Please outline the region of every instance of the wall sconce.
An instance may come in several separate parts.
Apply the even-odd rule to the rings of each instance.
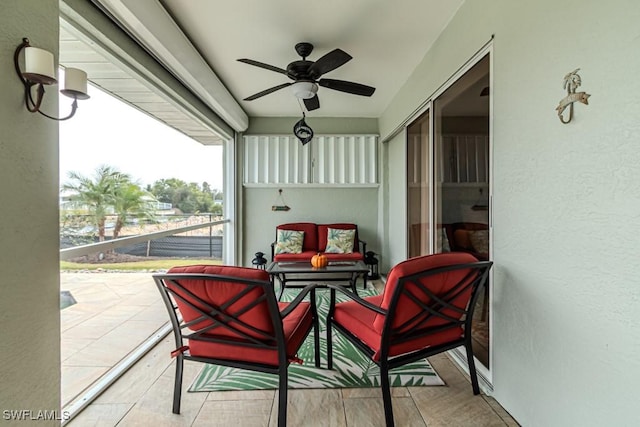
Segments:
[[[32,47],[27,38],[23,38],[23,42],[19,45],[14,54],[14,63],[16,71],[25,88],[25,103],[28,110],[33,113],[37,112],[51,119],[62,121],[73,117],[77,109],[77,100],[89,99],[87,92],[87,76],[84,71],[74,68],[65,68],[65,87],[59,92],[73,99],[72,110],[68,116],[61,118],[53,117],[39,110],[45,93],[44,86],[56,84],[57,80],[55,75],[53,54],[43,49]],[[23,71],[20,66],[19,61],[20,54],[24,49],[25,66]],[[36,96],[35,101],[31,89],[36,86]]]

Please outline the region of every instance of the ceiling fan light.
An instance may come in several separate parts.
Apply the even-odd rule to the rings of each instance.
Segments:
[[[316,94],[318,89],[318,85],[313,82],[304,81],[300,81],[292,84],[291,89],[293,93],[297,98],[302,99],[308,99],[313,98]]]

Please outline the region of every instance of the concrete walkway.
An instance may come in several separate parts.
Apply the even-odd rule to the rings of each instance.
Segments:
[[[70,291],[77,303],[61,310],[62,406],[68,403],[169,320],[166,310],[150,273],[61,273],[61,291]]]

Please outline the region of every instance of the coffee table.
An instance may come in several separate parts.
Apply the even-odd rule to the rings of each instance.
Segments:
[[[266,270],[272,278],[277,278],[281,285],[278,300],[280,300],[285,287],[296,288],[302,288],[306,285],[294,284],[287,284],[291,282],[348,282],[347,286],[351,286],[353,292],[357,294],[356,283],[358,277],[362,275],[366,287],[367,274],[369,273],[369,267],[362,261],[335,261],[329,263],[326,267],[320,268],[315,268],[308,262],[272,262]]]

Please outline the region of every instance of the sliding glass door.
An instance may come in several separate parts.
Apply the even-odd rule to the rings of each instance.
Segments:
[[[429,190],[431,170],[429,153],[430,123],[430,115],[428,109],[407,128],[407,184],[408,200],[407,219],[409,240],[408,255],[412,257],[431,253],[430,242],[430,213]]]
[[[407,128],[407,199],[409,256],[453,251],[470,252],[482,261],[489,258],[490,227],[489,222],[490,167],[489,158],[489,93],[490,71],[489,54],[477,62],[433,99],[430,109],[415,119]],[[474,315],[473,336],[474,354],[485,367],[489,368],[489,323],[490,315],[489,286],[485,294],[480,298]]]

